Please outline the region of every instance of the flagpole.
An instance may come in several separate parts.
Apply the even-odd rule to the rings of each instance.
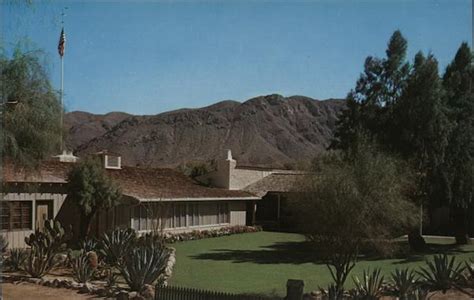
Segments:
[[[61,86],[60,91],[60,103],[61,107],[60,118],[60,154],[62,154],[64,150],[64,127],[63,129],[64,123],[64,52],[60,53],[61,67],[61,77],[60,82]],[[65,10],[69,8],[65,7],[64,7],[61,14],[61,20],[62,30],[60,39],[60,43],[61,43],[61,39],[66,38],[63,36],[64,32],[64,22]],[[64,42],[66,41],[63,41],[63,52],[64,50]]]
[[[62,153],[64,149],[63,146],[63,122],[64,102],[63,98],[64,90],[64,59],[62,55],[61,57],[61,81],[60,100],[61,105],[60,120],[60,130],[61,128],[60,137],[60,153]]]

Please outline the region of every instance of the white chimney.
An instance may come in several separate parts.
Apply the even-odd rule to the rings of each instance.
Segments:
[[[56,160],[62,162],[70,162],[72,163],[77,162],[78,158],[79,157],[74,156],[72,152],[73,151],[69,151],[63,150],[62,154],[54,156],[52,157]]]
[[[232,161],[233,159],[232,158],[232,154],[230,149],[227,149],[227,159],[225,160],[229,161]]]

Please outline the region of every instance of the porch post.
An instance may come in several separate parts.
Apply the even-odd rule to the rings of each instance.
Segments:
[[[256,214],[257,204],[255,200],[253,200],[252,205],[252,224],[253,226],[256,225]]]

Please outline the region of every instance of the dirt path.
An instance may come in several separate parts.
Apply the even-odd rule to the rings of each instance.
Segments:
[[[21,300],[50,300],[75,299],[79,300],[92,299],[98,299],[89,295],[79,294],[75,290],[71,290],[62,288],[52,288],[25,282],[18,284],[6,283],[2,283],[1,286],[4,300],[16,299]]]

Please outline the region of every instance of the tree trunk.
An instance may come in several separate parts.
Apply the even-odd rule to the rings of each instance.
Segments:
[[[95,213],[90,213],[92,214],[86,215],[82,214],[81,217],[80,235],[80,239],[84,239],[85,238],[89,235],[90,231],[90,229],[93,217]]]
[[[465,209],[461,207],[454,207],[453,210],[452,220],[453,222],[454,235],[456,240],[456,244],[461,245],[469,244],[470,243],[470,239],[468,233],[467,226],[468,228],[468,221],[467,214]]]

